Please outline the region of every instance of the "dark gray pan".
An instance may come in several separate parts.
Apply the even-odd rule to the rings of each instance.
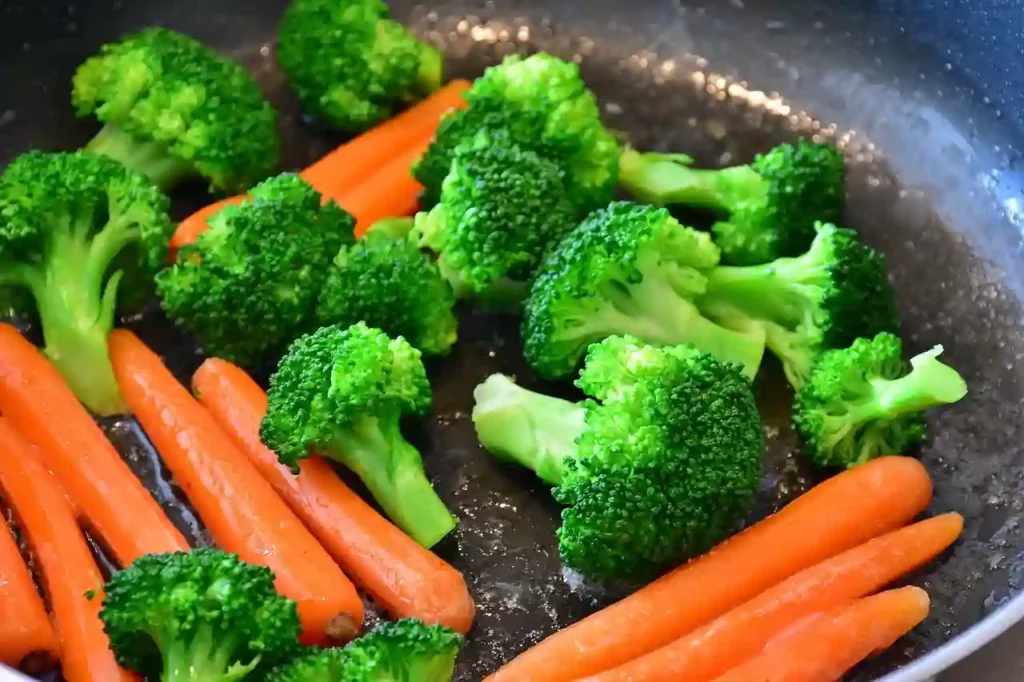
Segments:
[[[861,668],[851,679],[867,681],[906,665],[892,680],[919,681],[972,650],[1024,613],[1021,513],[1024,372],[1022,368],[1022,183],[1019,171],[1020,30],[1024,17],[1020,3],[889,0],[881,2],[710,0],[703,4],[604,0],[481,2],[457,0],[416,5],[394,2],[395,15],[447,50],[451,74],[472,76],[507,53],[544,50],[579,60],[611,124],[640,146],[688,151],[707,164],[747,161],[754,153],[801,134],[843,144],[851,163],[848,222],[887,254],[901,305],[908,348],[915,352],[941,342],[972,388],[963,404],[931,415],[933,441],[919,453],[936,480],[935,512],[958,510],[968,519],[964,539],[947,555],[912,579],[934,597],[933,616],[897,647]],[[460,664],[458,681],[478,680],[533,642],[614,600],[622,590],[589,584],[562,573],[553,539],[559,511],[532,476],[496,464],[477,446],[469,416],[472,386],[491,371],[511,372],[532,381],[521,361],[516,321],[466,313],[455,354],[431,367],[437,407],[413,434],[441,493],[461,518],[460,530],[437,549],[466,575],[480,608],[477,623]],[[30,148],[76,147],[96,128],[73,119],[68,102],[68,82],[75,65],[104,41],[153,23],[180,29],[243,60],[256,74],[283,113],[287,168],[300,167],[339,140],[302,123],[273,58],[273,39],[283,0],[69,0],[4,0],[0,5],[0,162]],[[813,482],[798,454],[786,419],[790,397],[773,366],[757,384],[771,440],[763,488],[753,519],[777,508]],[[176,520],[201,544],[204,533],[138,429],[129,421],[108,424],[110,434]],[[184,382],[203,357],[195,345],[161,320],[156,307],[127,323],[162,352]],[[201,203],[199,193],[176,204],[179,217]]]

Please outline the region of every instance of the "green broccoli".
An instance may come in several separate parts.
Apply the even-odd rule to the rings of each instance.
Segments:
[[[835,222],[841,221],[845,200],[845,162],[841,153],[833,147],[800,140],[796,145],[782,144],[763,155],[759,155],[752,164],[716,170],[698,170],[690,167],[691,159],[682,155],[625,151],[620,158],[620,178],[623,185],[637,198],[657,205],[680,204],[721,209],[729,213],[728,219],[715,223],[712,230],[725,260],[738,265],[760,264],[782,257],[794,257],[805,251],[814,239],[814,221]]]
[[[393,336],[402,336],[425,354],[445,355],[457,339],[458,322],[454,313],[455,295],[432,257],[424,253],[409,239],[393,236],[395,229],[402,230],[396,221],[383,221],[374,226],[359,240],[339,253],[329,271],[317,303],[317,321],[321,326],[336,325],[344,327],[362,321]]]
[[[379,330],[360,322],[348,328],[325,327],[294,342],[271,379],[268,410],[259,430],[263,442],[276,452],[282,463],[295,469],[299,461],[308,456],[310,447],[355,471],[390,518],[416,541],[429,548],[454,529],[456,522],[434,490],[424,470],[420,453],[401,435],[400,420],[404,414],[421,415],[430,409],[432,402],[430,386],[418,351],[402,338],[392,339]]]
[[[555,499],[566,506],[557,538],[564,563],[590,577],[645,580],[687,558],[706,551],[729,534],[746,513],[759,484],[764,438],[751,386],[738,369],[688,345],[653,347],[635,338],[615,336],[591,346],[576,386],[592,397],[578,404],[525,390],[503,375],[493,375],[475,389],[474,423],[482,445],[495,455],[528,467],[553,486]]]
[[[763,265],[740,267],[720,266],[707,274],[706,291],[696,302],[701,311],[725,326],[740,330],[763,330],[768,348],[781,360],[787,377],[794,388],[799,389],[806,381],[816,358],[822,351],[849,346],[856,338],[899,329],[899,318],[883,255],[860,242],[855,231],[818,223],[815,227],[817,235],[806,253],[796,258],[782,258]]]
[[[241,191],[271,172],[278,163],[279,147],[275,113],[256,84],[242,66],[218,54],[189,37],[163,28],[150,28],[103,47],[100,54],[85,61],[74,75],[72,101],[79,116],[95,115],[105,126],[87,146],[91,150],[115,159],[148,176],[165,190],[189,177],[200,176],[207,179],[214,190]]]
[[[411,618],[382,624],[366,635],[343,648],[323,649],[309,653],[271,673],[266,682],[450,682],[453,676],[455,661],[463,641],[462,637],[450,629],[437,625],[430,626]]]
[[[39,313],[47,355],[82,402],[96,414],[106,416],[126,412],[107,353],[107,337],[114,324],[120,290],[150,290],[153,275],[164,263],[173,226],[168,216],[168,200],[146,177],[91,152],[49,153],[33,151],[16,158],[0,176],[0,309],[12,308],[19,314]]]
[[[618,181],[618,159],[621,150],[617,141],[601,122],[596,100],[583,81],[578,66],[547,54],[538,54],[525,58],[515,55],[505,59],[501,65],[488,68],[465,95],[469,109],[452,112],[442,122],[429,149],[414,167],[414,176],[426,187],[422,202],[430,207],[439,201],[444,181],[449,173],[456,148],[482,130],[503,131],[517,144],[535,151],[562,166],[568,179],[567,195],[583,214],[604,205],[611,199]]]
[[[278,60],[306,110],[339,129],[351,133],[360,132],[392,116],[404,105],[436,90],[442,83],[443,57],[436,48],[418,40],[401,24],[389,19],[386,5],[378,0],[293,0],[281,21],[278,39]]]
[[[212,549],[197,549],[187,552],[144,555],[109,579],[100,616],[119,664],[160,682],[227,682],[258,678],[259,672],[295,655],[298,650],[300,626],[295,603],[277,593],[272,572],[267,568],[241,562],[237,556]]]
[[[702,316],[692,301],[705,292],[706,278],[719,262],[719,251],[708,236],[681,225],[664,209],[619,201],[591,214],[580,226],[566,236],[544,262],[534,280],[525,307],[523,333],[526,358],[538,374],[546,378],[560,378],[572,374],[590,344],[616,334],[630,334],[647,342],[668,345],[688,342],[726,362],[735,363],[751,378],[756,374],[764,349],[764,331],[739,332],[720,326]]]
[[[967,394],[967,385],[957,371],[937,360],[943,349],[938,346],[911,359],[909,369],[902,359],[900,338],[890,333],[880,333],[872,339],[859,338],[848,348],[829,351],[818,357],[807,383],[796,395],[793,420],[807,455],[815,465],[824,468],[848,468],[886,454],[902,454],[925,438],[926,428],[921,412],[929,408],[957,402]]]
[[[353,243],[354,219],[332,201],[322,205],[320,194],[295,174],[282,174],[257,185],[241,203],[228,205],[208,219],[209,230],[199,235],[195,242],[180,249],[176,263],[157,275],[157,286],[164,310],[170,319],[197,337],[208,353],[251,367],[283,351],[286,345],[310,328],[318,296],[327,278],[330,265],[342,246]]]
[[[504,135],[484,132],[467,141],[455,151],[450,171],[443,183],[440,203],[428,212],[418,213],[411,237],[438,255],[438,263],[459,298],[475,297],[485,299],[501,298],[498,292],[511,292],[512,304],[520,302],[527,292],[526,284],[548,250],[576,225],[578,215],[576,207],[564,197],[565,173],[557,164],[511,142]]]

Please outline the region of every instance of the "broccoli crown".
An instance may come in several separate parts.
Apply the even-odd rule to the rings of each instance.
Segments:
[[[185,176],[198,174],[208,179],[215,190],[242,190],[272,171],[278,162],[279,147],[275,113],[250,75],[238,64],[218,54],[189,37],[167,29],[150,28],[103,47],[99,55],[89,58],[80,66],[73,79],[73,103],[79,116],[93,114],[107,126],[90,145],[95,151],[106,154],[146,174],[165,187]]]
[[[427,354],[447,354],[457,337],[457,320],[454,313],[455,297],[451,287],[440,271],[436,262],[408,239],[396,239],[374,227],[361,239],[338,254],[319,295],[317,307],[318,324],[347,326],[363,321],[393,336],[403,336],[415,347]]]
[[[109,579],[100,616],[119,664],[165,682],[217,682],[242,679],[258,667],[274,665],[296,653],[300,626],[295,603],[276,593],[273,573],[267,568],[242,562],[237,556],[213,549],[196,549],[186,552],[144,555]]]
[[[430,147],[414,168],[414,175],[425,187],[424,203],[431,206],[440,199],[443,184],[450,171],[455,151],[464,141],[482,130],[503,131],[515,142],[553,160],[565,169],[568,180],[566,193],[582,214],[607,203],[611,199],[618,181],[619,143],[601,122],[596,98],[586,87],[577,65],[547,54],[536,54],[526,58],[515,55],[506,58],[500,65],[488,68],[465,95],[469,105],[468,109],[450,113],[441,124]]]
[[[549,248],[576,225],[576,207],[564,196],[565,174],[557,164],[517,145],[508,143],[505,136],[482,134],[458,148],[442,190],[441,201],[431,211],[417,215],[415,233],[421,244],[438,254],[446,274],[454,280],[456,290],[481,294],[496,282],[504,278],[520,281],[528,280]]]
[[[572,374],[590,344],[616,334],[632,334],[648,342],[667,345],[689,342],[727,362],[740,364],[751,378],[756,372],[764,347],[763,332],[743,333],[718,326],[702,316],[691,301],[705,292],[706,276],[718,263],[720,253],[707,235],[680,225],[666,210],[625,202],[616,202],[592,214],[561,241],[543,262],[532,285],[525,309],[523,332],[526,357],[538,374],[551,379]]]
[[[387,18],[387,7],[378,0],[294,0],[286,11],[280,26],[277,58],[306,109],[346,132],[359,132],[393,115],[402,105],[434,91],[440,86],[443,67],[442,56],[436,48],[418,40],[401,24]]]
[[[452,630],[438,625],[427,625],[415,619],[403,619],[398,621],[383,623],[368,634],[343,648],[327,649],[311,652],[269,675],[268,682],[451,682],[455,661],[464,639]]]
[[[782,360],[789,381],[796,389],[803,385],[818,354],[825,350],[845,347],[859,337],[898,329],[899,318],[883,255],[861,242],[854,231],[819,222],[815,227],[817,234],[810,248],[804,255],[794,258],[783,258],[761,266],[720,267],[709,273],[706,294],[696,302],[704,312],[724,325],[739,328],[761,327],[765,330],[768,348]]]
[[[228,205],[209,219],[210,229],[179,251],[176,263],[158,274],[157,286],[165,312],[175,322],[196,336],[209,353],[250,367],[282,351],[288,343],[307,330],[314,313],[317,297],[328,275],[330,264],[342,246],[353,242],[354,219],[332,201],[322,205],[320,194],[295,174],[283,174],[262,182],[239,204]]]
[[[153,273],[163,265],[173,227],[167,213],[169,201],[147,178],[111,160],[85,151],[50,153],[33,151],[16,158],[0,176],[0,308],[11,308],[22,314],[38,311],[48,354],[79,398],[93,411],[107,416],[124,410],[107,356],[106,337],[113,327],[120,287],[148,291]]]
[[[646,579],[692,555],[702,553],[727,536],[747,511],[759,483],[764,438],[750,384],[738,369],[688,345],[654,347],[632,337],[614,336],[591,346],[577,385],[592,397],[578,405],[518,388],[507,379],[493,377],[477,388],[473,419],[482,442],[491,451],[524,464],[555,485],[554,497],[565,506],[558,535],[561,556],[566,564],[592,578]]]
[[[901,358],[901,339],[890,333],[880,333],[871,339],[860,338],[847,348],[824,352],[815,363],[809,379],[796,396],[793,420],[807,455],[815,465],[825,468],[852,467],[884,454],[902,454],[926,437],[926,428],[921,413],[925,409],[958,401],[966,395],[967,385],[957,371],[937,360],[943,348],[938,346],[913,358],[908,366]]]

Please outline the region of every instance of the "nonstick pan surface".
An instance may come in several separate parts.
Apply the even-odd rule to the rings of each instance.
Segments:
[[[422,4],[391,2],[395,15],[447,51],[450,75],[473,76],[508,53],[544,50],[577,60],[601,101],[608,123],[641,148],[685,150],[707,165],[741,162],[783,140],[803,136],[832,141],[845,149],[851,166],[847,222],[887,255],[902,311],[907,350],[915,353],[940,342],[972,388],[965,402],[930,415],[933,438],[919,453],[936,480],[935,513],[956,509],[967,517],[966,533],[955,549],[910,580],[933,594],[932,616],[897,647],[859,669],[850,680],[873,680],[941,647],[1006,605],[1000,615],[972,635],[977,646],[1024,611],[1019,592],[1024,574],[1022,518],[1024,343],[1021,179],[1017,171],[1020,137],[1016,116],[1001,114],[998,95],[973,83],[980,77],[997,86],[1015,76],[991,71],[1006,40],[988,41],[986,54],[972,49],[972,37],[941,2],[836,3],[729,0],[701,3],[589,0],[482,2],[453,0]],[[476,681],[524,648],[623,595],[623,587],[592,584],[561,570],[554,538],[559,513],[544,487],[528,474],[498,464],[478,447],[469,417],[472,387],[490,372],[503,371],[538,386],[521,361],[517,320],[463,311],[460,341],[451,357],[431,365],[436,410],[410,432],[440,493],[461,519],[461,526],[437,551],[465,574],[479,606],[478,620],[460,662],[457,681]],[[129,30],[157,24],[184,31],[242,60],[256,74],[281,112],[287,168],[298,168],[341,141],[302,119],[275,63],[273,39],[283,0],[74,0],[58,3],[5,0],[0,6],[0,164],[28,148],[60,149],[78,146],[96,130],[92,123],[75,121],[69,105],[69,80],[75,66],[99,46]],[[777,367],[769,366],[756,385],[770,440],[763,486],[752,521],[780,507],[815,481],[799,457],[787,418],[790,398]],[[202,527],[134,421],[106,422],[109,435],[175,520],[198,544],[208,543]],[[154,305],[123,321],[157,349],[185,383],[204,356],[195,344],[169,325]],[[900,681],[922,680],[967,651],[965,644],[904,669]],[[993,11],[1020,19],[1016,3],[986,0],[973,21],[1010,35]],[[201,189],[176,201],[176,217],[183,217],[206,199]]]

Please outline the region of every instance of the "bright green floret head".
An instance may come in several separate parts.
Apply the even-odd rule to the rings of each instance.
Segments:
[[[835,222],[841,220],[845,204],[845,161],[841,152],[832,146],[801,141],[794,145],[782,144],[757,157],[752,164],[716,170],[693,169],[690,158],[682,155],[625,151],[620,159],[621,183],[640,199],[658,205],[687,205],[719,209],[729,214],[728,218],[713,225],[713,234],[725,260],[736,265],[760,264],[782,257],[797,256],[808,248],[815,235],[814,221]]]
[[[321,325],[349,326],[360,321],[382,330],[390,336],[402,336],[426,355],[446,355],[456,341],[458,321],[454,313],[455,296],[451,286],[432,257],[425,253],[411,240],[393,235],[396,223],[390,221],[384,225],[372,227],[363,238],[340,251],[328,273],[317,302],[317,322]]]
[[[523,331],[526,358],[534,369],[544,378],[558,378],[572,375],[590,344],[615,334],[630,334],[652,344],[673,345],[688,342],[724,361],[736,364],[751,378],[756,374],[764,349],[764,331],[738,332],[718,325],[703,316],[692,301],[705,293],[707,275],[719,262],[719,251],[708,236],[679,224],[666,210],[627,202],[617,202],[591,214],[581,225],[567,235],[546,259],[534,279],[525,308]]]
[[[153,274],[164,264],[173,227],[167,213],[169,201],[146,177],[104,157],[84,151],[65,153],[46,153],[33,151],[16,158],[0,176],[0,309],[27,315],[37,314],[41,322],[47,356],[59,370],[78,398],[94,413],[105,416],[127,412],[119,392],[107,352],[107,337],[115,321],[120,291],[151,291]]]
[[[210,229],[199,235],[195,242],[179,250],[176,263],[159,274],[156,281],[164,310],[170,319],[194,335],[209,354],[251,367],[282,353],[288,344],[310,328],[317,300],[333,259],[342,246],[353,244],[354,219],[332,201],[322,205],[320,194],[295,174],[282,174],[255,186],[241,203],[226,206],[208,219]]]
[[[566,194],[582,214],[607,203],[612,197],[618,181],[619,143],[601,122],[596,98],[586,87],[577,65],[547,54],[536,54],[529,57],[509,56],[500,65],[488,68],[465,95],[469,108],[451,113],[442,123],[431,146],[414,168],[414,175],[426,187],[424,201],[429,206],[439,201],[444,181],[449,173],[456,148],[482,130],[504,131],[514,143],[533,150],[560,165],[567,175]]]
[[[279,158],[279,140],[276,129],[276,115],[259,87],[242,66],[182,34],[164,28],[150,28],[103,47],[98,55],[85,60],[74,75],[72,101],[79,116],[95,115],[105,126],[89,144],[88,149],[110,157],[148,176],[161,187],[168,188],[189,177],[202,176],[214,190],[240,191],[272,172]]]
[[[938,360],[943,348],[938,346],[911,359],[909,366],[902,360],[900,338],[890,333],[881,333],[872,338],[859,338],[848,348],[825,352],[816,362],[807,383],[796,395],[793,420],[801,439],[805,453],[815,465],[824,468],[849,468],[883,455],[905,453],[926,438],[926,426],[921,413],[926,409],[957,402],[967,394],[967,385],[957,371]]]
[[[816,225],[817,235],[806,253],[794,258],[782,258],[764,265],[740,267],[719,267],[709,274],[706,294],[696,301],[701,310],[724,325],[736,329],[761,329],[765,331],[768,348],[781,360],[789,382],[798,389],[804,384],[818,355],[827,350],[846,347],[859,337],[870,337],[882,331],[897,331],[899,316],[883,255],[861,242],[854,231],[820,223]]]
[[[292,343],[270,382],[268,411],[261,424],[260,434],[264,443],[277,453],[282,463],[295,469],[299,461],[309,455],[311,447],[356,472],[383,509],[399,527],[424,546],[431,547],[455,527],[455,521],[427,479],[420,453],[401,435],[400,420],[404,415],[424,415],[432,405],[432,394],[420,353],[402,337],[392,338],[360,321],[348,328],[325,327]]]
[[[392,116],[405,105],[433,92],[440,86],[443,73],[443,58],[437,48],[420,41],[401,24],[389,19],[386,5],[378,0],[294,0],[288,8],[280,25],[278,40],[278,60],[306,110],[338,129],[351,133],[358,133]]]
[[[298,649],[300,626],[295,603],[279,594],[274,587],[274,577],[270,569],[240,561],[237,556],[213,549],[197,549],[186,552],[144,555],[109,580],[100,616],[119,664],[160,682],[232,682],[245,679],[258,679],[262,671],[295,655]]]
[[[634,338],[616,336],[592,346],[577,384],[590,398],[578,404],[529,391],[502,375],[492,375],[475,390],[474,424],[482,444],[495,455],[531,468],[554,487],[555,499],[566,506],[558,534],[560,553],[566,565],[592,578],[643,581],[711,547],[730,534],[748,510],[758,486],[765,441],[750,383],[736,367],[723,363],[689,345],[654,347]]]

